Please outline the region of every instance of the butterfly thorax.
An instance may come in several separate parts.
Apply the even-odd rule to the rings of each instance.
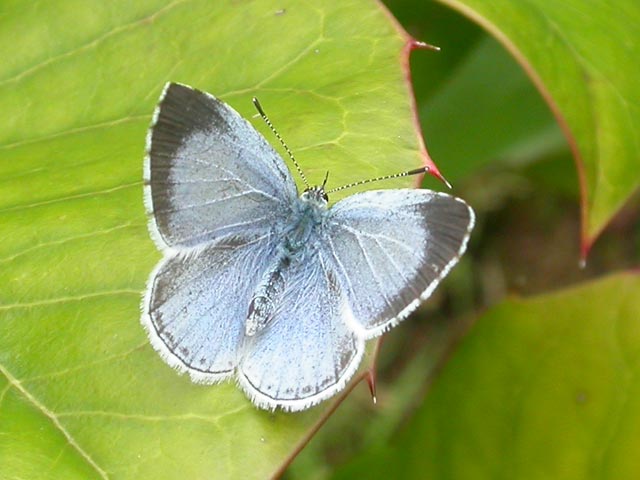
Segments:
[[[328,199],[323,187],[318,186],[307,189],[300,196],[294,206],[288,228],[283,234],[283,248],[285,253],[294,256],[303,248],[308,252],[313,251],[313,243],[319,238],[316,234],[326,216]]]
[[[316,230],[322,228],[322,222],[326,215],[328,199],[324,189],[320,186],[305,190],[295,204],[289,226],[282,234],[281,241],[275,261],[264,274],[253,295],[250,303],[245,324],[245,335],[253,336],[265,328],[270,322],[278,308],[285,288],[286,272],[293,262],[305,261],[307,255],[312,255],[315,250],[314,244],[318,237]]]

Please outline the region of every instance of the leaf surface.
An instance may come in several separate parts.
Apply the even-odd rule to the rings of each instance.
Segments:
[[[514,478],[531,479],[638,478],[640,469],[633,453],[640,449],[640,382],[637,374],[640,363],[640,276],[625,272],[573,288],[525,299],[510,299],[487,311],[477,322],[440,374],[409,424],[390,440],[344,466],[334,478],[350,478],[363,469],[391,474],[399,478],[478,479]]]
[[[582,194],[582,249],[584,255],[600,232],[640,185],[637,162],[640,151],[640,91],[637,86],[640,82],[640,72],[635,65],[640,43],[640,4],[633,0],[624,0],[616,3],[600,2],[530,0],[519,2],[503,0],[440,0],[480,24],[499,40],[516,58],[537,86],[554,112],[572,148],[578,170]]]
[[[331,185],[412,168],[421,164],[420,144],[413,123],[409,88],[401,65],[407,39],[380,6],[364,1],[302,3],[298,2],[112,1],[3,2],[0,17],[0,110],[0,327],[0,453],[3,478],[263,478],[274,473],[329,407],[329,403],[300,414],[273,414],[255,409],[232,383],[206,387],[195,385],[166,366],[152,349],[139,322],[141,295],[150,272],[160,257],[148,235],[142,197],[142,163],[146,130],[165,81],[179,81],[210,92],[232,105],[274,143],[261,119],[253,119],[252,95],[258,97],[313,182],[320,182],[329,169]],[[412,180],[400,179],[394,185],[410,185]]]

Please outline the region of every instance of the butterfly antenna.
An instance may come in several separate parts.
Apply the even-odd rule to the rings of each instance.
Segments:
[[[407,171],[395,174],[383,176],[365,180],[355,182],[338,187],[330,190],[325,193],[329,194],[332,193],[357,186],[369,183],[401,177],[415,175],[425,173],[429,171],[429,167],[425,166],[420,168]]]
[[[273,125],[264,111],[260,103],[256,97],[253,97],[253,102],[258,112],[264,121],[271,130],[285,150],[292,161],[298,173],[302,179],[306,187],[307,188],[311,188],[301,168],[295,158],[293,154]]]

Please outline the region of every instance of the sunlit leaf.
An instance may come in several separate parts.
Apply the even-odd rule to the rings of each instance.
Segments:
[[[167,80],[183,82],[218,95],[250,119],[254,113],[250,98],[256,94],[313,182],[320,182],[328,169],[332,185],[418,166],[421,161],[406,78],[401,62],[407,40],[377,4],[365,1],[319,2],[102,1],[3,2],[0,8],[0,234],[0,466],[4,478],[263,478],[276,471],[325,411],[327,404],[302,414],[272,414],[256,410],[231,383],[212,387],[196,386],[167,367],[149,345],[139,321],[140,297],[148,274],[160,257],[148,235],[142,199],[142,161],[146,129],[159,93]],[[410,185],[412,180],[400,179],[394,185]],[[268,132],[258,118],[256,128]]]

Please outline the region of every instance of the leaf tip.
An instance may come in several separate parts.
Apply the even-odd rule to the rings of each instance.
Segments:
[[[443,183],[449,188],[447,189],[451,189],[453,188],[451,184],[441,173],[436,167],[433,171],[429,171],[432,175]]]
[[[587,262],[587,258],[593,244],[593,240],[583,235],[583,237],[580,243],[580,250],[579,267],[582,269],[586,268]]]
[[[409,41],[410,48],[411,50],[418,49],[423,49],[430,50],[438,52],[441,50],[440,47],[421,41],[418,40],[412,37]]]

